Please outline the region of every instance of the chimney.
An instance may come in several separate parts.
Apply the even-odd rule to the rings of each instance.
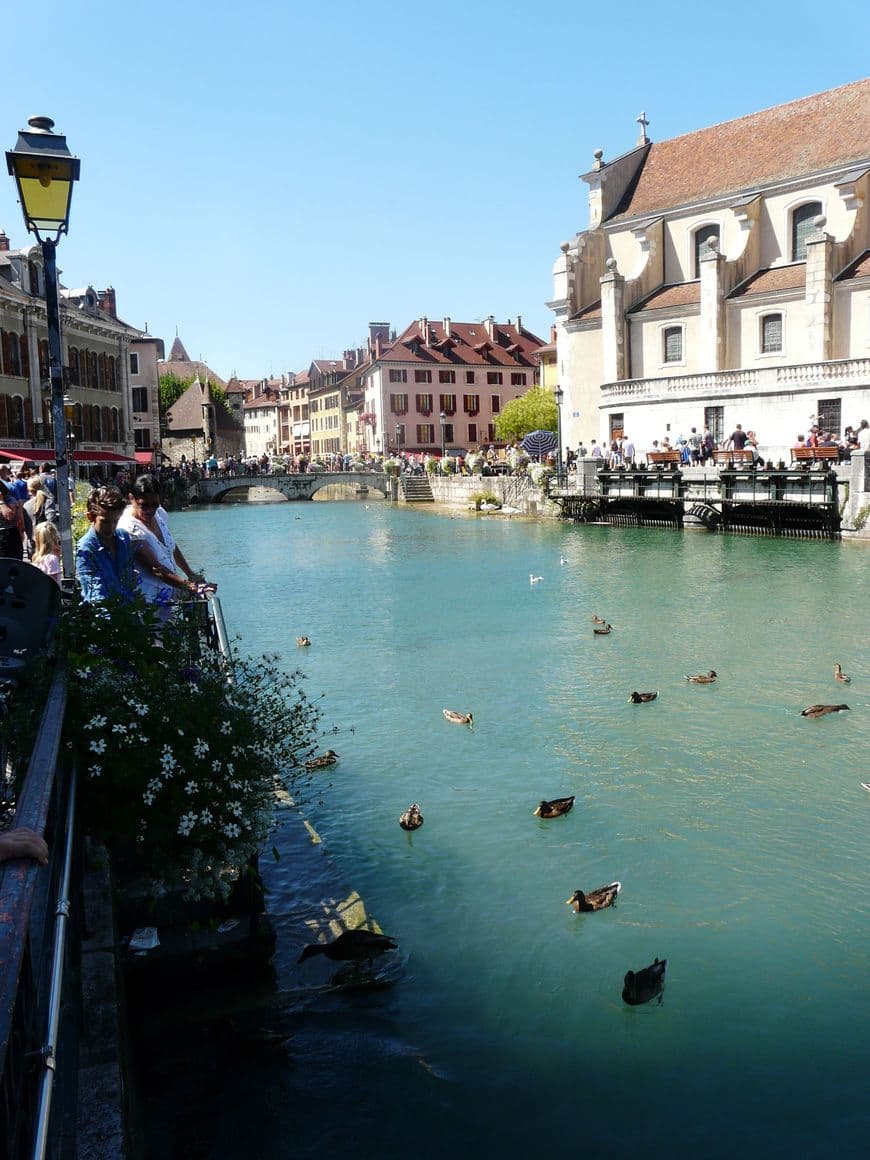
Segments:
[[[357,366],[356,355],[356,351],[352,349],[348,349],[343,352],[343,362],[345,370],[352,370]]]
[[[485,321],[484,325],[488,336],[491,342],[495,340],[495,317],[491,314]]]
[[[427,345],[429,344],[429,333],[428,320],[427,316],[421,316],[419,323],[419,331],[424,343]]]
[[[114,288],[110,286],[98,293],[98,302],[101,309],[107,313],[113,318],[117,318],[116,303],[116,298]]]
[[[521,336],[523,331],[522,321],[522,317],[518,314],[516,318],[516,328],[518,336]]]
[[[550,331],[550,343],[557,343],[557,328],[556,324],[551,324]]]
[[[443,325],[444,333],[445,337],[452,337],[451,322],[450,317],[444,317],[443,321]]]
[[[5,231],[0,230],[0,252],[8,252],[10,248],[9,240],[7,235],[6,235]]]

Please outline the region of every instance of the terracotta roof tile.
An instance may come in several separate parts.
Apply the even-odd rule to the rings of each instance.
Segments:
[[[702,201],[718,195],[759,188],[774,182],[870,158],[870,78],[850,84],[652,145],[636,180],[610,219],[637,216]]]
[[[862,277],[870,276],[870,248],[860,255],[836,277],[838,281]]]
[[[759,293],[767,293],[779,290],[796,289],[804,290],[806,282],[806,264],[802,262],[781,266],[758,270],[736,287],[728,297],[733,298]]]
[[[602,317],[601,301],[599,300],[590,304],[583,308],[571,317],[570,321],[575,321],[599,319]]]
[[[693,281],[659,288],[650,294],[628,313],[660,308],[693,305],[700,303],[700,281]]]
[[[447,366],[461,364],[484,366],[532,366],[532,357],[544,342],[525,328],[519,333],[514,324],[495,324],[494,338],[490,339],[484,323],[464,323],[450,322],[451,342],[444,343],[445,334],[443,323],[429,321],[429,346],[425,344],[419,329],[419,323],[416,319],[381,354],[381,361],[416,363],[424,366],[441,364]]]

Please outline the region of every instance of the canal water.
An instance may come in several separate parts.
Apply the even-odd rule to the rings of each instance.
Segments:
[[[867,635],[870,583],[866,550],[837,544],[595,527],[400,508],[373,501],[223,506],[173,515],[173,528],[187,555],[218,581],[227,622],[247,653],[274,651],[305,672],[341,759],[303,803],[305,816],[322,840],[309,857],[268,866],[269,904],[280,932],[274,982],[286,1044],[246,1058],[214,1085],[212,1104],[194,1107],[201,1155],[276,1157],[529,1157],[537,1154],[809,1157],[866,1155],[868,1137],[870,792],[870,658]],[[400,943],[392,985],[359,993],[323,990],[325,959],[297,965],[305,907],[335,894],[333,879],[360,893],[372,918]],[[664,1002],[630,1009],[621,1000],[623,976],[658,957],[669,961]],[[623,884],[617,908],[580,917],[564,902],[576,888],[592,889],[617,879]],[[539,799],[576,794],[574,812],[549,822],[532,816]],[[398,815],[418,801],[426,824],[411,836],[399,829]],[[799,710],[814,703],[848,703],[851,710],[810,721]],[[474,712],[474,731],[444,721],[443,707]],[[683,675],[714,669],[720,678],[710,686],[688,684]],[[660,692],[653,704],[628,704],[632,690]],[[294,817],[275,835],[278,848],[300,830]],[[610,636],[593,636],[593,614],[615,625]],[[834,662],[852,676],[851,686],[834,682]]]

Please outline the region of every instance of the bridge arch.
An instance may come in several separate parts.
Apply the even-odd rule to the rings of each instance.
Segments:
[[[386,474],[375,472],[338,472],[334,473],[310,473],[306,474],[234,476],[199,480],[190,490],[190,498],[204,502],[219,503],[232,491],[257,487],[277,490],[290,501],[309,500],[323,487],[334,485],[360,485],[380,491],[385,497],[389,495],[389,486]]]

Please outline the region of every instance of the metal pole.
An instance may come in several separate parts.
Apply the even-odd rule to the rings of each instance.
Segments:
[[[562,473],[562,417],[561,419],[562,406],[561,399],[557,405],[558,448],[557,461],[557,468],[558,476],[561,477]]]
[[[41,240],[44,264],[51,395],[51,408],[56,466],[57,497],[62,569],[63,579],[66,587],[71,587],[74,577],[74,562],[72,538],[68,464],[66,450],[67,444],[64,405],[63,368],[57,285],[56,256],[56,242],[51,239]]]

